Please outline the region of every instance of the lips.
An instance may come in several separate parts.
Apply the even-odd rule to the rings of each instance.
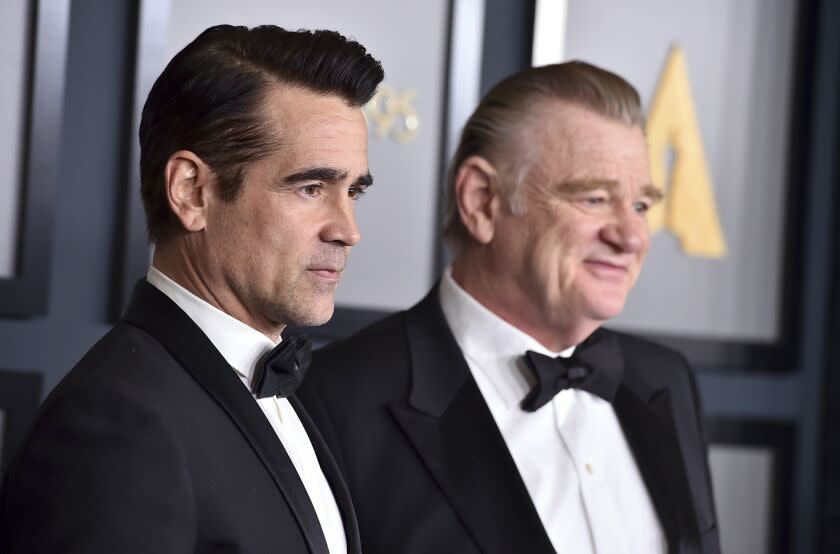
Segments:
[[[584,260],[586,267],[593,275],[601,279],[613,282],[624,282],[629,272],[629,267],[625,264],[607,260],[596,259]]]
[[[312,275],[329,282],[337,283],[347,263],[347,250],[341,247],[331,246],[318,252],[311,258],[308,261],[307,271]]]
[[[309,269],[307,270],[318,276],[325,279],[329,280],[333,280],[337,281],[340,277],[343,268],[331,267],[314,267]]]

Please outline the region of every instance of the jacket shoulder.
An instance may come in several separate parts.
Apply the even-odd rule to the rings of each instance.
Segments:
[[[313,404],[320,403],[332,411],[347,410],[347,413],[357,413],[361,409],[386,404],[406,394],[410,386],[410,360],[409,341],[406,329],[406,312],[398,312],[371,325],[348,338],[337,341],[313,352],[311,366],[297,394],[310,412],[317,412]]]
[[[610,330],[604,330],[614,335],[623,353],[627,370],[639,373],[653,386],[666,386],[672,389],[690,389],[693,395],[696,388],[693,370],[684,355],[675,349],[671,348],[633,334]]]
[[[356,370],[381,366],[386,363],[392,363],[396,360],[405,358],[408,347],[405,323],[405,312],[398,312],[370,325],[347,338],[333,342],[314,352],[312,366],[319,373],[339,373],[349,368]]]
[[[159,396],[164,384],[180,377],[184,373],[172,371],[173,366],[180,366],[157,340],[144,331],[125,322],[119,322],[96,343],[88,351],[57,385],[43,403],[47,406],[54,398],[72,396],[83,390],[95,389],[103,393],[107,391],[127,391],[132,396],[153,398]]]
[[[186,458],[161,406],[161,397],[167,395],[165,382],[152,391],[157,372],[149,361],[167,354],[151,337],[138,330],[119,324],[94,345],[49,395],[9,467],[3,489],[0,517],[9,542],[0,541],[0,550],[12,552],[52,552],[55,544],[84,545],[97,552],[113,551],[112,545],[140,537],[139,527],[155,518],[189,530],[194,516],[190,510],[190,484],[183,472],[167,470],[186,466]],[[189,548],[187,535],[163,534],[156,539],[149,535],[124,552],[163,551],[150,544],[156,540],[178,542],[178,551]],[[85,510],[72,510],[73,500],[84,499]],[[131,516],[114,507],[131,505]],[[138,478],[151,475],[154,479]]]
[[[606,329],[604,330],[616,337],[626,357],[633,359],[650,359],[687,365],[685,357],[678,351],[674,349],[634,334]]]

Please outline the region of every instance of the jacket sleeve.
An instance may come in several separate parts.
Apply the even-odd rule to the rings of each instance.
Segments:
[[[137,400],[113,390],[78,389],[59,398],[50,399],[7,476],[0,508],[0,552],[7,554],[155,553],[160,554],[193,552],[196,533],[196,523],[192,489],[183,454],[160,416]]]

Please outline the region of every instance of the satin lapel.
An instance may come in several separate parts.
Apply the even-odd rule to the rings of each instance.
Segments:
[[[316,427],[301,403],[295,396],[290,396],[289,400],[302,423],[310,439],[322,470],[331,488],[342,517],[347,542],[348,554],[361,554],[360,536],[356,516],[349,491],[337,465],[331,453]]]
[[[412,367],[412,387],[407,404],[391,405],[392,414],[405,433],[481,550],[491,554],[507,554],[511,552],[550,553],[554,551],[513,460],[486,404],[446,323],[438,303],[438,289],[436,286],[419,305],[408,312],[406,321]]]
[[[313,507],[303,484],[289,457],[267,419],[230,366],[210,341],[183,311],[165,295],[143,279],[137,285],[123,319],[145,331],[157,340],[175,359],[220,405],[239,428],[276,483],[292,511],[313,554],[329,554],[325,538]]]
[[[699,536],[714,524],[709,499],[693,494],[689,468],[698,462],[694,459],[705,454],[691,452],[687,445],[682,444],[677,429],[670,391],[664,388],[656,389],[650,386],[631,365],[625,371],[624,380],[617,393],[613,405],[668,539],[670,553],[699,552]]]

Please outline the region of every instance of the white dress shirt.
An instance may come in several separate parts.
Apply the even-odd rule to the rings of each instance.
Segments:
[[[346,538],[342,519],[331,489],[322,471],[307,433],[288,399],[274,397],[254,399],[272,426],[298,473],[313,505],[327,542],[330,554],[347,554]],[[147,281],[166,295],[182,309],[204,333],[239,376],[243,384],[250,393],[250,384],[256,363],[263,354],[277,346],[268,337],[199,298],[152,266],[147,275]]]
[[[561,552],[609,554],[663,554],[668,550],[665,537],[651,500],[612,406],[609,402],[582,390],[566,389],[557,394],[552,401],[533,413],[522,410],[519,404],[532,387],[533,378],[522,360],[527,349],[552,357],[572,355],[574,346],[560,353],[549,351],[536,340],[503,320],[483,306],[458,285],[447,269],[440,284],[440,299],[444,315],[513,458],[543,525],[556,551]]]

